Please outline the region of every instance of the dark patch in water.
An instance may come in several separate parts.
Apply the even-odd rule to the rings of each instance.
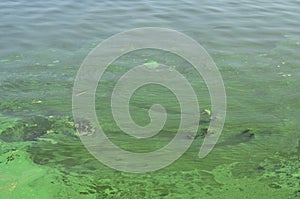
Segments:
[[[250,130],[251,129],[247,129],[239,133],[232,136],[225,141],[218,144],[217,145],[217,146],[221,146],[236,145],[243,143],[249,142],[250,141],[254,139],[255,137],[255,133]]]

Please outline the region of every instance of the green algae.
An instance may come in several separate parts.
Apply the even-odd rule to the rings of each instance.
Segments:
[[[130,174],[114,171],[102,165],[80,149],[80,143],[77,144],[68,142],[68,150],[65,150],[66,145],[55,145],[48,143],[44,143],[39,146],[30,147],[28,153],[16,150],[18,152],[8,152],[2,155],[1,158],[12,153],[19,154],[17,158],[7,164],[1,163],[4,172],[2,176],[11,180],[3,182],[1,187],[3,196],[9,196],[12,198],[25,197],[37,198],[42,195],[46,198],[121,198],[203,198],[248,198],[266,196],[266,198],[296,198],[298,193],[298,187],[299,173],[297,170],[297,164],[293,158],[288,162],[283,163],[277,160],[278,156],[272,160],[281,163],[278,165],[267,159],[261,163],[257,169],[258,175],[243,176],[238,172],[240,169],[239,162],[224,164],[214,167],[209,170],[200,168],[184,171],[168,170],[162,170],[154,173],[140,174]],[[30,161],[29,154],[40,152],[35,157],[53,161],[48,162],[44,162],[31,157],[36,164]],[[74,157],[73,162],[65,157]],[[21,179],[15,176],[18,175],[22,175]],[[56,191],[55,192],[49,191],[50,188]],[[280,186],[273,186],[278,183]],[[65,151],[70,151],[69,155]],[[13,169],[15,173],[10,173]],[[40,151],[44,149],[45,153]],[[49,157],[49,154],[55,155]],[[48,154],[48,158],[44,156]]]
[[[140,7],[128,15],[117,12],[124,9],[123,4],[114,6],[110,15],[98,15],[96,6],[92,4],[86,17],[71,14],[79,7],[88,8],[89,5],[63,3],[64,12],[46,7],[50,14],[47,23],[37,14],[37,18],[29,15],[40,11],[35,5],[31,11],[26,7],[17,10],[16,16],[22,16],[22,11],[28,14],[29,23],[24,23],[17,29],[18,19],[8,14],[3,23],[5,44],[2,52],[20,51],[9,56],[1,56],[0,96],[0,137],[6,141],[0,140],[0,198],[52,198],[171,198],[196,198],[220,199],[227,198],[264,198],[269,199],[300,198],[299,181],[299,163],[300,151],[298,141],[300,137],[299,118],[300,103],[299,92],[300,71],[299,66],[299,31],[293,25],[298,24],[297,4],[289,1],[278,4],[260,3],[254,6],[249,2],[240,5],[236,3],[222,4],[223,9],[203,3],[199,8],[191,2],[177,11],[172,10],[176,5],[163,9],[169,3],[151,5],[146,9]],[[210,118],[205,115],[201,115],[199,135],[185,155],[168,167],[156,172],[136,175],[119,172],[106,167],[93,158],[85,149],[76,135],[74,124],[71,117],[71,94],[74,77],[80,64],[88,52],[103,39],[112,33],[149,22],[161,26],[167,25],[184,32],[201,42],[213,57],[222,74],[227,92],[228,108],[225,126],[219,141],[215,148],[205,159],[199,160],[197,155]],[[102,81],[104,89],[97,92],[97,113],[102,126],[114,142],[125,149],[136,151],[148,151],[156,149],[167,143],[176,132],[178,109],[170,100],[156,98],[167,106],[170,121],[162,133],[150,142],[146,141],[135,147],[135,142],[122,134],[109,113],[110,104],[102,99],[109,99],[114,82],[110,80],[118,77],[131,66],[150,63],[150,67],[156,68],[156,63],[162,63],[189,77],[198,95],[201,109],[211,108],[209,97],[202,81],[181,58],[171,57],[165,52],[147,54],[142,52],[114,64],[104,75],[106,79]],[[139,124],[146,124],[149,120],[147,111],[152,102],[142,90],[139,96],[134,96],[131,110],[134,120]],[[34,31],[36,26],[29,22],[51,26],[53,37],[47,38],[47,30]],[[67,33],[73,42],[65,42],[56,36]],[[249,128],[255,134],[254,138],[240,133]],[[20,29],[25,36],[19,44],[15,36],[20,34]],[[135,17],[144,15],[146,10],[146,16],[154,21],[145,21]],[[84,44],[89,36],[98,39],[90,44]],[[51,16],[59,16],[62,20],[57,24]],[[74,17],[68,24],[63,14]],[[9,27],[19,32],[5,30],[7,23],[12,23]],[[76,22],[84,22],[76,28],[72,31]],[[250,8],[251,17],[243,15]],[[33,46],[38,46],[34,53],[30,52]],[[111,16],[118,16],[120,20],[115,21]],[[96,15],[104,22],[99,24]],[[168,16],[163,15],[163,11],[168,11]],[[31,35],[28,41],[25,35]],[[156,13],[152,17],[151,10]],[[153,89],[157,93],[162,90]],[[47,40],[40,43],[42,38]],[[62,28],[61,24],[68,28]]]
[[[1,168],[0,189],[0,198],[38,198],[42,195],[45,195],[46,198],[50,198],[51,194],[48,193],[36,188],[31,186],[31,183],[41,178],[47,174],[47,169],[33,163],[24,149],[24,147],[28,146],[28,143],[24,143],[6,144],[1,141],[1,149],[6,148],[6,151],[1,150],[0,163]],[[7,157],[9,157],[14,155],[14,159],[10,161],[7,161]]]
[[[15,142],[30,141],[34,141],[43,136],[54,134],[59,132],[65,135],[75,135],[76,133],[74,123],[73,121],[69,120],[69,117],[55,117],[51,116],[47,117],[37,116],[30,116],[32,117],[27,117],[22,120],[17,121],[14,125],[6,128],[0,132],[0,139],[6,142]]]
[[[268,198],[296,198],[298,194],[295,190],[299,187],[293,187],[284,189],[276,188],[269,185],[263,177],[236,177],[232,172],[233,167],[239,163],[233,163],[231,164],[218,166],[210,172],[213,174],[215,180],[220,184],[221,184],[220,189],[214,191],[209,198]]]
[[[15,79],[6,78],[1,84],[1,91],[7,93],[0,101],[1,118],[0,133],[1,140],[0,159],[1,164],[0,198],[70,198],[212,198],[299,198],[299,153],[296,148],[299,137],[299,114],[296,107],[300,107],[297,93],[298,89],[297,81],[298,73],[294,68],[295,58],[290,61],[285,57],[278,57],[282,52],[282,45],[293,45],[287,42],[263,56],[233,55],[218,59],[228,93],[228,113],[226,125],[219,141],[212,153],[204,159],[199,160],[197,155],[210,118],[208,115],[202,115],[199,124],[199,132],[202,136],[197,137],[185,155],[168,167],[156,172],[137,175],[119,172],[105,166],[93,158],[84,147],[77,136],[74,123],[71,116],[71,102],[65,99],[67,92],[71,96],[72,75],[59,75],[50,69],[51,78],[44,76],[27,75],[28,79],[19,77]],[[114,143],[130,151],[139,152],[155,150],[168,142],[176,132],[177,120],[180,113],[174,99],[166,99],[158,97],[156,101],[161,101],[167,109],[171,119],[160,136],[150,142],[146,141],[133,146],[134,141],[121,134],[119,128],[112,122],[108,102],[98,103],[98,115],[101,123]],[[141,88],[133,98],[131,111],[136,122],[143,125],[149,122],[147,111],[153,101],[146,92],[162,92],[161,88],[148,88]],[[118,76],[125,71],[125,67],[118,65],[109,70],[105,77],[104,88],[97,90],[97,96],[102,96],[100,100],[109,98],[114,83],[109,78]],[[206,92],[202,85],[195,85],[201,100],[201,110],[209,108],[209,100],[204,97]],[[192,74],[193,70],[187,70],[174,61],[177,70],[186,74]],[[47,63],[51,63],[50,59],[32,70],[44,71]],[[249,69],[240,68],[230,63],[248,63]],[[254,138],[241,133],[248,128],[255,133]],[[39,91],[29,97],[23,94],[27,92],[45,90],[46,94]],[[23,98],[17,100],[12,92],[18,92]],[[157,60],[157,62],[166,64],[165,57]],[[281,74],[291,74],[293,76],[286,78]],[[49,95],[49,91],[55,91],[57,95]],[[60,78],[67,78],[66,82],[59,81]],[[147,61],[145,55],[140,63]],[[64,64],[62,62],[52,64]],[[115,72],[116,76],[110,75]]]
[[[254,148],[240,142],[221,144],[207,160],[206,164],[202,161],[197,161],[189,156],[198,154],[194,149],[201,142],[201,138],[194,144],[185,156],[168,168],[154,173],[138,174],[128,174],[115,171],[102,165],[89,154],[76,136],[73,121],[68,117],[52,117],[46,119],[51,123],[51,131],[32,142],[25,141],[17,142],[1,142],[1,168],[3,179],[1,184],[2,196],[8,196],[12,198],[37,198],[42,195],[46,198],[147,198],[222,198],[239,198],[249,194],[256,197],[263,195],[269,198],[280,198],[284,196],[291,198],[298,197],[299,168],[298,157],[296,151],[287,158],[286,154],[276,154],[267,158],[259,158],[260,161],[249,162],[248,158],[237,160],[239,158],[226,160],[226,150],[232,152],[237,148]],[[33,120],[24,120],[33,123],[46,121],[40,118]],[[14,160],[7,161],[8,156],[15,156]],[[246,157],[243,152],[238,157]],[[261,138],[256,130],[256,137]],[[227,147],[225,151],[221,149]],[[50,191],[52,188],[56,192]]]
[[[150,61],[144,64],[146,66],[150,68],[154,69],[158,67],[159,67],[160,64],[157,62],[153,60]]]

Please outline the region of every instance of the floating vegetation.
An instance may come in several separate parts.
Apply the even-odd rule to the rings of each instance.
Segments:
[[[87,120],[81,120],[77,122],[76,122],[75,126],[80,136],[89,136],[95,133],[95,130],[91,123]]]
[[[41,136],[46,134],[47,130],[51,128],[51,122],[47,119],[43,117],[37,116],[33,116],[33,117],[23,120],[25,121],[20,121],[13,127],[8,128],[2,132],[1,131],[0,138],[4,141],[8,142],[27,141],[32,141]]]
[[[49,116],[51,117],[34,116],[17,121],[15,125],[7,128],[0,132],[0,139],[6,142],[12,142],[33,141],[42,140],[46,141],[46,140],[50,142],[55,143],[55,141],[40,138],[40,137],[54,133],[58,133],[75,136],[75,130],[74,123],[67,117],[57,117]]]
[[[160,66],[161,65],[157,62],[153,60],[151,61],[150,61],[144,64],[146,66],[149,68],[155,69],[156,68]]]
[[[300,186],[299,188],[300,182],[299,157],[297,157],[297,155],[291,153],[289,154],[281,154],[277,153],[274,157],[270,157],[261,162],[257,168],[258,169],[262,171],[262,179],[266,180],[267,181],[270,188],[277,189],[287,188],[288,189],[294,189],[294,196],[300,197]]]

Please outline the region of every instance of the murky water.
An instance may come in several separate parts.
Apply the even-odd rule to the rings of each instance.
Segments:
[[[0,165],[0,198],[80,198],[299,198],[299,159],[298,155],[300,94],[299,89],[300,72],[299,68],[300,34],[300,2],[295,0],[281,1],[195,1],[182,0],[178,1],[76,1],[72,0],[62,1],[30,1],[20,0],[12,1],[2,0],[0,4],[0,115],[1,154]],[[201,159],[197,157],[209,119],[208,115],[202,115],[197,138],[185,155],[168,167],[158,171],[144,174],[129,174],[116,171],[103,165],[92,157],[84,148],[75,134],[75,128],[72,118],[72,89],[76,74],[83,60],[92,49],[100,42],[116,33],[139,27],[159,27],[177,30],[193,38],[205,48],[214,60],[222,75],[227,93],[227,113],[225,126],[217,146],[206,158]],[[208,91],[202,78],[196,75],[188,63],[172,54],[153,51],[141,51],[122,57],[112,64],[106,73],[97,90],[97,114],[100,122],[113,142],[127,150],[139,152],[155,150],[163,146],[170,141],[178,128],[180,117],[180,109],[174,96],[160,87],[142,87],[133,98],[131,110],[133,119],[139,124],[144,125],[150,122],[147,111],[153,103],[161,103],[169,112],[168,120],[161,134],[148,141],[135,140],[123,134],[113,120],[110,108],[110,95],[117,80],[129,68],[142,63],[159,62],[176,68],[189,79],[198,95],[200,110],[210,109],[210,100]],[[253,135],[241,133],[248,128]]]

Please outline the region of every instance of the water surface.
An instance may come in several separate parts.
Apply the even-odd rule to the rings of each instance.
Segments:
[[[20,0],[12,1],[2,0],[0,4],[0,132],[17,135],[16,142],[1,141],[0,198],[93,198],[271,198],[299,198],[299,164],[297,148],[299,137],[299,115],[300,101],[299,84],[300,72],[299,68],[300,32],[300,2],[295,0],[279,1],[205,1],[186,0],[157,2],[149,0],[135,1],[71,1],[30,1]],[[182,32],[202,44],[214,60],[222,75],[227,93],[228,107],[225,127],[217,147],[204,159],[198,159],[197,155],[203,138],[198,137],[184,156],[168,167],[156,172],[136,175],[118,172],[103,165],[94,159],[84,148],[76,137],[72,120],[72,89],[77,70],[85,57],[99,42],[119,32],[139,27],[156,27],[169,28]],[[150,141],[141,142],[128,139],[114,123],[109,106],[109,96],[116,81],[127,68],[145,62],[155,61],[173,66],[189,78],[197,92],[201,109],[210,109],[209,95],[203,81],[184,60],[167,53],[149,51],[133,53],[118,60],[110,67],[97,91],[97,95],[101,101],[97,105],[99,118],[113,141],[125,149],[135,151],[145,151],[154,150],[166,144],[176,132],[180,118],[178,105],[175,98],[171,94],[161,95],[163,88],[155,87],[146,87],[139,90],[133,98],[132,107],[133,117],[139,125],[149,122],[147,111],[153,102],[161,102],[170,112],[167,123],[162,134]],[[48,133],[31,141],[22,140],[22,136],[27,131]],[[242,137],[240,133],[248,128],[256,135],[253,139]],[[199,134],[207,127],[209,118],[203,116],[199,129]],[[37,119],[36,115],[48,120]]]

